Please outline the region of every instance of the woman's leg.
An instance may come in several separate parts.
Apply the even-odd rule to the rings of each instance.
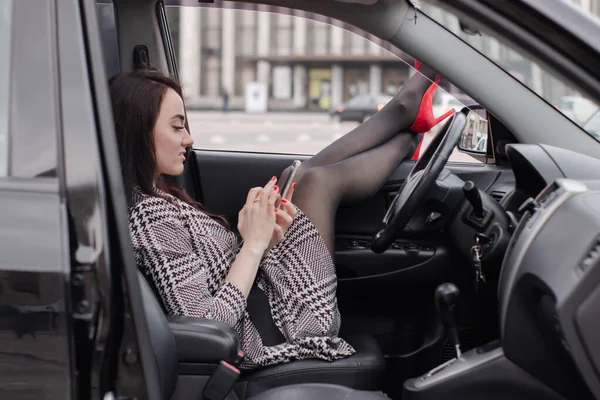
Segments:
[[[302,164],[297,172],[294,180],[299,183],[304,173],[312,168],[333,164],[349,158],[361,153],[377,147],[387,142],[398,133],[405,131],[414,123],[424,94],[435,78],[436,74],[433,70],[422,64],[418,73],[414,74],[388,104],[370,119],[334,142]],[[284,182],[289,172],[289,167],[281,174],[281,181]]]
[[[313,223],[323,238],[332,255],[334,254],[334,233],[335,216],[340,203],[358,201],[374,195],[383,185],[388,177],[403,159],[414,151],[416,144],[412,133],[405,132],[394,136],[387,142],[377,147],[330,165],[314,167],[305,172],[294,193],[293,201]]]

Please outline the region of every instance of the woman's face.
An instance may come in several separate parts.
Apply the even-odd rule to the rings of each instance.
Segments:
[[[183,163],[185,159],[186,148],[192,146],[193,142],[192,138],[185,128],[185,116],[183,102],[181,98],[173,89],[169,88],[165,94],[160,108],[159,115],[153,130],[155,148],[156,166],[156,175],[166,174],[175,176],[181,174],[184,168]]]

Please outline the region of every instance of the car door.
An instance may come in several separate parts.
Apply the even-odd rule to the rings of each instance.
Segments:
[[[246,10],[222,10],[218,8],[167,8],[170,24],[166,32],[173,33],[172,39],[178,54],[189,56],[177,58],[174,52],[169,55],[178,65],[186,96],[188,122],[195,141],[194,149],[188,161],[185,189],[204,203],[212,212],[224,215],[236,225],[237,214],[243,205],[249,188],[264,184],[273,175],[277,176],[296,159],[304,160],[356,127],[357,123],[331,123],[327,116],[304,110],[310,96],[308,79],[312,68],[322,68],[328,58],[320,46],[332,46],[339,42],[352,44],[353,51],[379,52],[383,61],[378,64],[364,64],[363,68],[370,71],[375,85],[402,76],[405,80],[411,72],[409,66],[386,54],[383,42],[374,43],[361,36],[359,31],[345,32],[341,27],[328,25],[317,15],[305,14],[301,17],[269,13],[270,8],[246,6]],[[436,343],[441,336],[433,301],[433,289],[445,280],[471,282],[469,262],[455,256],[444,235],[404,241],[396,248],[378,256],[364,246],[376,231],[393,196],[415,163],[405,161],[393,173],[384,187],[372,198],[355,205],[340,207],[336,219],[336,268],[339,282],[338,299],[343,318],[342,332],[368,332],[376,337],[391,363],[407,364],[418,363],[412,356]],[[464,180],[472,180],[479,188],[490,191],[495,181],[512,179],[511,175],[494,164],[485,164],[463,153],[456,152],[448,168]],[[282,97],[272,96],[269,100],[270,112],[259,115],[245,112],[245,86],[255,78],[261,79]],[[329,64],[332,91],[329,98],[342,102],[344,70],[334,62]],[[214,86],[214,79],[223,79],[229,86],[231,112],[221,111],[220,88]],[[286,82],[271,80],[266,72],[283,61],[290,67]],[[286,55],[285,46],[293,46],[303,57]],[[273,39],[268,47],[259,40],[268,33]],[[335,39],[323,45],[319,35]],[[429,142],[436,132],[425,134],[425,143]],[[206,48],[219,48],[218,52],[202,53]],[[224,40],[231,37],[238,38],[238,42]],[[434,350],[428,357],[439,358]],[[188,38],[200,38],[195,43]]]
[[[0,7],[0,399],[70,399],[72,394],[71,333],[69,318],[68,282],[70,273],[69,236],[66,228],[67,212],[61,194],[61,186],[57,169],[59,162],[59,107],[56,100],[59,90],[57,77],[55,3],[27,0],[0,0]]]

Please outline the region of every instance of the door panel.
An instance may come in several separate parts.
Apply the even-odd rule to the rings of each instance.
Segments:
[[[27,181],[0,181],[0,292],[0,346],[3,350],[0,359],[0,399],[69,399],[72,392],[70,374],[71,369],[69,345],[72,339],[69,334],[68,294],[67,277],[69,273],[68,246],[68,237],[65,229],[66,213],[59,196],[58,180],[54,179]]]
[[[451,271],[444,271],[453,264],[450,248],[445,237],[429,237],[418,240],[404,240],[396,242],[390,250],[383,254],[376,254],[364,247],[378,228],[393,195],[399,188],[415,162],[404,162],[396,169],[385,186],[372,198],[357,204],[340,206],[336,218],[336,266],[341,287],[347,284],[353,288],[357,284],[391,286],[416,281],[431,283],[441,282],[446,277],[451,276]],[[248,191],[251,187],[264,185],[274,175],[278,176],[296,158],[304,160],[309,157],[296,157],[290,155],[208,151],[194,150],[194,157],[201,176],[195,180],[201,183],[204,195],[203,203],[212,212],[227,216],[235,227],[237,223],[237,214],[244,204]],[[464,180],[471,180],[483,189],[490,188],[497,179],[501,171],[495,166],[479,164],[455,164],[447,167]]]
[[[194,150],[194,156],[189,162],[196,161],[200,177],[194,181],[200,182],[203,195],[202,203],[213,213],[220,214],[235,219],[245,202],[249,189],[256,186],[264,186],[273,175],[277,176],[296,159],[307,160],[308,156],[298,156],[275,154],[266,154],[222,151],[208,151]]]
[[[1,1],[0,10],[0,272],[0,398],[18,400],[71,399],[74,394],[72,352],[73,339],[71,322],[69,241],[66,206],[60,195],[61,189],[57,174],[57,165],[59,161],[57,138],[61,124],[56,101],[58,97],[56,43],[56,2],[38,2],[34,0]]]
[[[417,240],[402,240],[384,254],[376,254],[364,247],[378,227],[390,202],[390,195],[398,190],[415,162],[405,162],[395,170],[382,190],[372,198],[350,206],[341,206],[336,217],[336,251],[335,258],[338,281],[337,299],[343,319],[341,336],[353,332],[368,333],[375,337],[387,358],[391,382],[417,375],[440,363],[445,343],[433,299],[433,290],[442,282],[454,282],[464,291],[461,324],[467,332],[477,332],[476,312],[470,309],[477,304],[469,294],[472,277],[468,262],[460,258],[453,252],[450,239],[442,233]],[[228,215],[234,223],[251,187],[265,184],[272,175],[278,175],[296,159],[304,160],[309,157],[288,155],[208,151],[194,150],[195,159],[200,175],[193,180],[202,184],[203,202],[212,212]],[[446,167],[464,180],[472,180],[481,190],[490,189],[502,172],[497,166],[478,164],[451,164]],[[505,187],[511,179],[509,174],[501,180]],[[470,344],[476,342],[469,336]]]
[[[304,161],[310,157],[296,155],[194,150],[191,162],[196,162],[200,176],[192,180],[200,183],[203,194],[202,202],[212,212],[234,218],[242,207],[249,189],[255,186],[263,186],[273,175],[277,176],[296,159]],[[341,207],[337,219],[336,232],[342,234],[373,233],[384,214],[389,193],[398,189],[414,165],[414,162],[404,162],[393,172],[384,188],[373,198],[351,207]],[[489,189],[502,171],[494,165],[476,164],[452,164],[447,167],[464,180],[471,180],[482,190]]]
[[[378,228],[393,195],[399,188],[415,162],[404,162],[394,171],[386,185],[372,198],[357,204],[340,206],[336,218],[336,266],[341,286],[348,285],[354,288],[357,284],[391,286],[417,281],[431,283],[440,283],[444,278],[451,275],[451,271],[444,271],[453,264],[447,236],[421,238],[417,240],[404,240],[396,242],[388,252],[380,255],[374,253],[365,247]],[[195,150],[193,154],[200,174],[195,181],[200,182],[204,196],[203,203],[212,212],[227,216],[235,227],[237,223],[237,214],[244,204],[248,191],[251,187],[264,185],[274,175],[278,176],[295,158],[306,160],[307,156],[297,157],[290,155],[209,151]],[[479,164],[454,164],[447,167],[464,180],[471,180],[480,188],[489,190],[502,172],[497,166]],[[503,178],[503,186],[507,183]]]

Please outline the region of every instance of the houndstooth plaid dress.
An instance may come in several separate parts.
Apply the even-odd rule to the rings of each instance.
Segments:
[[[130,205],[130,228],[137,265],[152,281],[169,313],[217,320],[232,325],[239,335],[245,356],[241,368],[248,369],[301,359],[317,358],[331,361],[354,354],[354,349],[338,335],[341,321],[336,298],[337,283],[333,261],[323,240],[310,220],[299,210],[283,240],[264,256],[260,264],[255,283],[266,294],[275,324],[284,336],[286,342],[273,346],[265,346],[246,309],[246,299],[239,289],[225,279],[238,251],[239,245],[236,235],[202,212],[166,193],[159,191],[159,196],[152,196],[135,189]]]

